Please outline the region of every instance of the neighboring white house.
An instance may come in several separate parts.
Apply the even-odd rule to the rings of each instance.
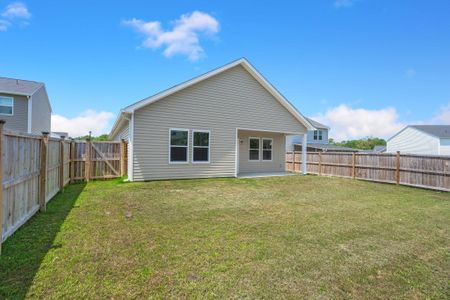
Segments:
[[[240,59],[224,66],[126,107],[121,110],[110,134],[111,139],[127,139],[129,143],[128,175],[130,180],[137,181],[159,179],[216,177],[234,177],[251,173],[285,172],[285,139],[287,135],[304,135],[303,141],[306,146],[306,132],[315,129],[306,118],[290,103],[245,59]]]
[[[398,151],[412,154],[435,155],[450,155],[450,125],[409,125],[390,138],[387,142],[386,152],[390,153]]]

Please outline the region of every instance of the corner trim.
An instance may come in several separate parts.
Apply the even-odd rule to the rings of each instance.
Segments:
[[[32,95],[27,97],[28,99],[28,116],[27,123],[28,121],[27,128],[27,133],[32,133],[32,103],[33,97]]]

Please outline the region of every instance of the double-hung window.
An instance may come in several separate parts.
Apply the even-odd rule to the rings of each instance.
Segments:
[[[0,115],[8,115],[12,116],[13,114],[14,99],[11,97],[0,96]]]
[[[314,140],[322,140],[323,138],[323,134],[322,130],[314,130]]]
[[[249,140],[249,160],[252,161],[258,161],[260,160],[259,156],[260,148],[260,139],[258,138],[254,138],[250,137]]]
[[[195,163],[208,163],[210,160],[210,132],[208,131],[197,130],[193,130],[193,145],[192,162]]]
[[[169,158],[171,163],[184,163],[188,162],[188,147],[189,135],[189,131],[184,129],[170,129],[170,156]]]
[[[269,138],[262,138],[262,160],[265,161],[272,161],[272,153],[273,143],[273,139]]]

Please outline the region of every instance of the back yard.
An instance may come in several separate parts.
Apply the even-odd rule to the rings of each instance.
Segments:
[[[346,179],[309,176],[290,176],[255,179],[223,179],[164,181],[141,183],[123,183],[119,181],[101,181],[72,185],[50,202],[46,213],[38,214],[4,244],[0,262],[0,298],[86,298],[192,298],[296,298],[300,297],[349,298],[450,298],[450,194]]]

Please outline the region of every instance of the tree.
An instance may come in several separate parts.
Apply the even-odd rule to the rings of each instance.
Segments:
[[[109,138],[108,134],[101,134],[103,135],[95,136],[91,136],[91,141],[108,141],[109,139]],[[77,137],[74,139],[79,140],[87,140],[89,139],[89,135],[86,135],[84,136]]]
[[[366,137],[368,138],[361,139],[344,141],[340,142],[336,142],[335,143],[333,139],[330,139],[330,143],[332,143],[338,146],[347,147],[357,149],[366,150],[370,150],[379,145],[385,146],[387,142],[383,139],[374,137]]]

